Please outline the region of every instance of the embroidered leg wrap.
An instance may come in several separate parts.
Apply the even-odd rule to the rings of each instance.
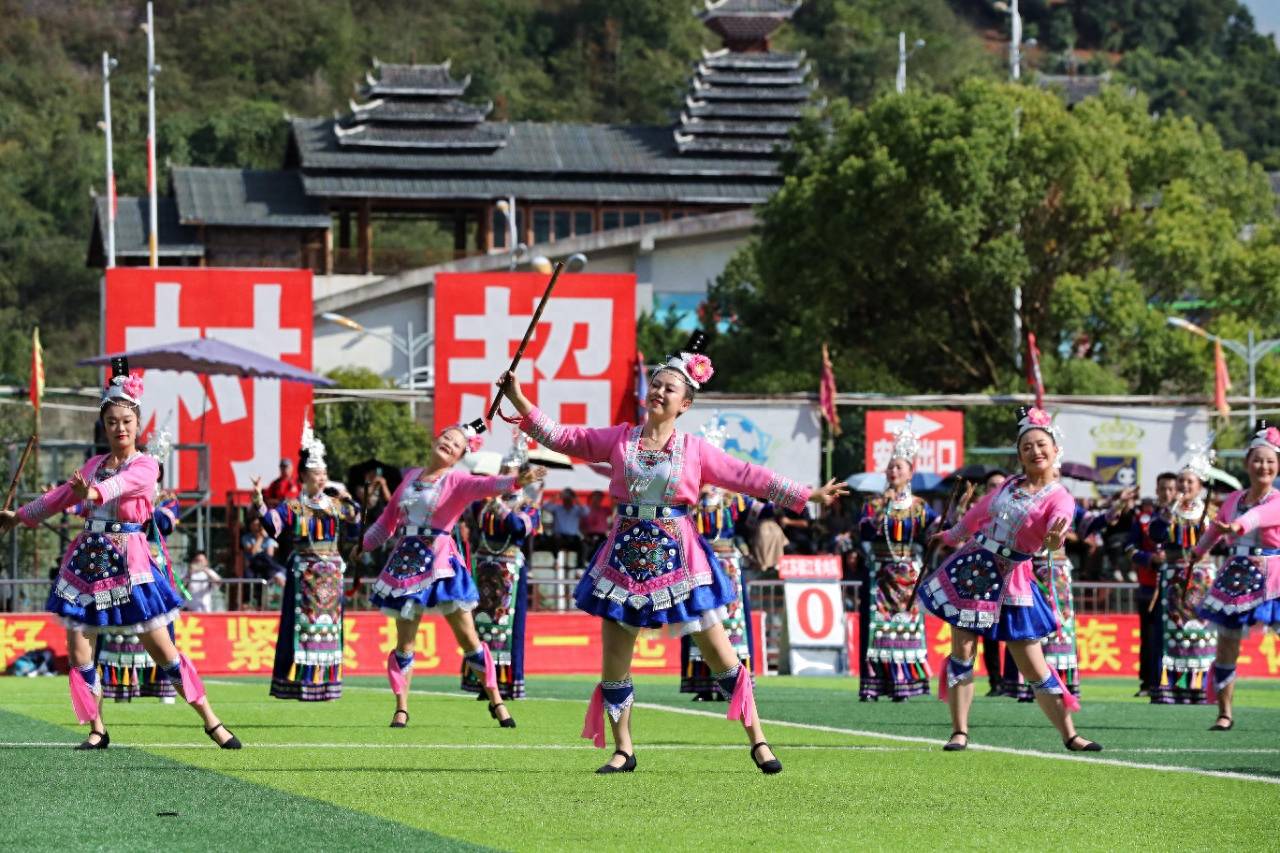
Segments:
[[[738,674],[742,667],[741,662],[729,669],[720,673],[713,674],[713,678],[717,684],[720,692],[726,700],[731,698],[736,687],[737,683]]]
[[[172,683],[178,688],[185,701],[192,705],[197,704],[205,698],[205,691],[193,663],[184,655],[180,654],[176,660],[158,666],[158,670]]]
[[[407,690],[407,676],[411,674],[414,658],[414,652],[404,653],[394,649],[388,656],[387,665],[388,680],[393,693],[400,694]]]
[[[83,724],[98,719],[97,697],[100,693],[97,668],[94,664],[83,667],[72,668],[69,674],[69,686],[72,705],[78,721]]]
[[[939,684],[938,697],[940,701],[947,701],[949,689],[959,685],[972,683],[974,679],[974,668],[976,661],[976,657],[967,661],[949,655],[939,677]]]
[[[1213,666],[1213,678],[1215,690],[1219,691],[1235,681],[1237,674],[1236,669],[1236,665],[1223,665],[1215,663]]]
[[[481,679],[486,689],[498,689],[495,665],[487,645],[483,643],[480,647],[464,656],[466,663]]]
[[[1063,686],[1055,673],[1052,672],[1041,681],[1028,681],[1029,686],[1038,694],[1044,693],[1048,694],[1061,695],[1065,692]]]
[[[974,669],[976,658],[966,661],[949,655],[947,662],[946,671],[948,688],[964,684],[972,683],[974,679]]]
[[[751,673],[740,661],[732,669],[712,675],[719,689],[729,701],[727,720],[741,720],[744,726],[750,726],[754,717],[755,707]]]
[[[634,691],[632,679],[628,677],[620,681],[601,681],[601,688],[605,710],[613,721],[618,722],[625,711],[633,703]]]

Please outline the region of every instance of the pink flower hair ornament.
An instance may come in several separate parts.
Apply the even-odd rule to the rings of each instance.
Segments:
[[[1063,438],[1061,430],[1054,424],[1052,416],[1046,411],[1037,407],[1033,407],[1024,410],[1018,422],[1017,436],[1019,440],[1029,431],[1035,429],[1041,430],[1049,434],[1055,445],[1061,447]]]
[[[1274,446],[1280,446],[1280,428],[1274,427],[1268,427],[1264,434],[1267,441]]]
[[[140,406],[144,390],[143,375],[141,371],[133,371],[125,375],[116,375],[109,380],[104,390],[101,405],[116,404],[120,403]]]
[[[710,358],[704,354],[698,353],[682,353],[685,371],[690,378],[700,385],[708,381],[713,377],[715,372]]]
[[[1032,425],[1039,427],[1049,426],[1052,422],[1051,416],[1045,410],[1038,408],[1031,408],[1028,413],[1027,420]]]

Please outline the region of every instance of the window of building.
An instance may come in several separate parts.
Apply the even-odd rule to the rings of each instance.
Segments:
[[[510,226],[508,217],[501,212],[495,209],[492,214],[491,230],[493,239],[493,247],[497,249],[504,249],[508,247],[508,235]],[[524,210],[516,209],[516,222],[517,244],[521,241],[525,226]]]

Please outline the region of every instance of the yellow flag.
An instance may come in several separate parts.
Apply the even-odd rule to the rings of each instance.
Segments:
[[[33,328],[31,374],[29,389],[30,402],[38,413],[45,386],[45,374],[43,362],[43,353],[39,337],[38,327]]]

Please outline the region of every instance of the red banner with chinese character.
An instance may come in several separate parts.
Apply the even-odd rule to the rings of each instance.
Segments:
[[[524,393],[551,418],[563,424],[605,427],[635,419],[635,276],[631,274],[565,274],[560,277],[517,371]],[[535,273],[440,273],[435,282],[435,354],[436,376],[434,410],[436,430],[484,416],[495,388],[493,383],[509,366],[548,282],[546,276]],[[572,471],[551,471],[548,487],[600,488],[600,477],[582,466]],[[484,436],[486,450],[505,452],[510,446],[511,432],[495,420],[494,431]]]
[[[204,675],[269,675],[273,665],[279,614],[258,612],[184,614],[175,624],[176,643]],[[575,613],[530,613],[527,620],[526,675],[598,673],[601,659],[600,621],[592,616]],[[344,671],[350,675],[378,675],[385,672],[386,658],[396,639],[394,620],[376,611],[352,611],[344,615]],[[0,659],[5,667],[26,651],[48,647],[60,656],[66,656],[65,631],[56,618],[46,613],[0,615]],[[460,673],[461,653],[444,618],[431,615],[423,619],[416,639],[415,674],[451,675]],[[680,641],[661,634],[641,635],[632,666],[635,672],[675,675],[680,671]],[[755,613],[753,619],[757,638],[763,647],[763,614]],[[758,655],[753,667],[760,673],[762,663]]]
[[[309,270],[263,269],[117,267],[106,271],[102,318],[105,352],[115,353],[209,337],[309,370],[312,366],[312,275]],[[178,444],[204,443],[209,446],[210,488],[215,495],[251,488],[253,476],[275,477],[280,458],[297,456],[303,418],[312,401],[312,387],[297,382],[151,370],[145,372],[141,435],[153,429],[168,429]],[[185,491],[195,490],[198,461],[196,451],[180,451],[174,454],[166,470],[166,483]]]

